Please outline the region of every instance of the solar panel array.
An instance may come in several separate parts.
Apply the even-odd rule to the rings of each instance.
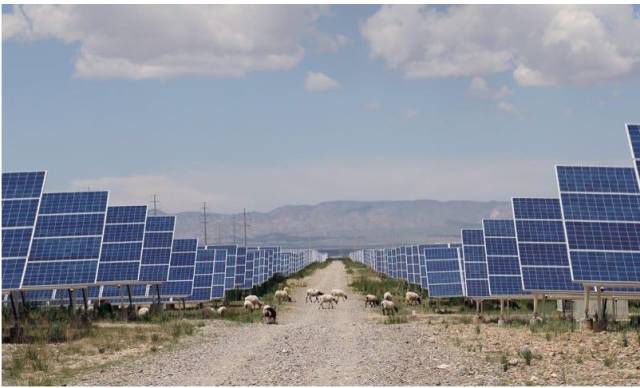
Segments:
[[[162,284],[162,293],[163,297],[174,298],[187,298],[192,295],[195,272],[195,265],[197,253],[198,239],[174,239],[173,243],[169,268],[169,273],[167,281]]]
[[[20,288],[21,283],[36,221],[46,176],[46,171],[4,173],[2,178],[2,290],[15,290]]]
[[[462,250],[464,254],[464,271],[467,295],[470,297],[485,298],[490,296],[489,289],[489,285],[486,255],[484,241],[484,233],[482,229],[464,229],[461,231],[462,243]]]
[[[523,293],[522,284],[522,276],[520,270],[518,256],[518,250],[515,232],[515,224],[513,220],[497,219],[483,220],[483,231],[485,239],[485,247],[487,266],[487,271],[489,279],[489,291],[491,296],[501,296],[518,295]]]

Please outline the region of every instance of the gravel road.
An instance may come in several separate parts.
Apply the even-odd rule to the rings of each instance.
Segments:
[[[347,275],[341,262],[336,261],[305,279],[306,286],[328,291],[335,287],[348,291],[349,298],[346,302],[342,301],[333,309],[320,310],[317,303],[304,303],[305,289],[295,289],[295,302],[281,311],[278,325],[254,324],[242,324],[220,321],[208,321],[206,326],[175,349],[149,354],[140,359],[81,376],[73,383],[83,385],[438,385],[499,384],[496,365],[487,363],[439,338],[435,327],[421,322],[412,322],[405,324],[387,325],[376,322],[379,312],[364,311],[362,296],[353,293],[348,287]]]

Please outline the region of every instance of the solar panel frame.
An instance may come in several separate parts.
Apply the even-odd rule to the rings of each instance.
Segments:
[[[173,239],[175,234],[176,216],[148,216],[145,225],[145,235],[143,244],[140,268],[139,282],[147,284],[157,284],[168,281],[169,269],[171,258],[171,253],[173,246]],[[167,257],[165,258],[166,251],[168,251]]]
[[[462,249],[464,253],[464,273],[465,287],[468,297],[476,299],[485,299],[490,298],[488,271],[486,259],[486,254],[484,242],[484,229],[461,229]]]
[[[600,215],[587,208],[579,212],[568,212],[568,207],[585,207],[581,204],[567,204],[570,198],[577,201],[599,196],[640,196],[640,188],[637,167],[615,166],[556,165],[556,179],[562,211],[564,230],[567,240],[572,280],[581,283],[585,286],[634,287],[640,286],[640,222],[623,219],[629,216],[622,211],[611,212],[608,219],[603,220]],[[580,185],[572,185],[574,179],[570,176],[577,173],[588,176],[582,179],[587,183]],[[569,197],[568,194],[582,194],[578,197]]]
[[[21,283],[20,290],[32,290],[62,288],[80,288],[94,285],[102,250],[102,244],[109,198],[109,191],[89,191],[85,192],[59,192],[43,193],[41,199],[37,218]],[[88,231],[78,227],[70,229],[58,228],[55,232],[51,231],[45,232],[46,236],[37,236],[38,224],[43,216],[48,219],[58,219],[59,225],[74,221],[67,215],[101,214],[101,225],[93,225]],[[66,256],[54,255],[53,250],[63,248]],[[69,276],[82,276],[83,278],[73,277]],[[40,241],[41,245],[34,244]]]
[[[487,273],[489,281],[489,292],[491,296],[510,297],[508,296],[521,297],[526,294],[522,288],[522,274],[520,270],[518,256],[518,251],[515,232],[515,222],[511,219],[486,219],[482,221],[483,227]]]
[[[584,287],[580,284],[572,281],[569,260],[569,254],[563,224],[563,217],[559,198],[514,197],[511,202],[516,231],[516,240],[518,247],[518,260],[520,268],[523,290],[536,293],[553,294],[579,294]]]
[[[188,298],[192,295],[195,276],[195,269],[197,256],[198,238],[188,238],[186,239],[174,239],[172,245],[171,257],[169,267],[169,274],[167,280],[162,283],[162,298],[171,301],[174,299],[183,299]]]
[[[3,172],[2,179],[2,292],[11,292],[19,289],[23,279],[38,217],[40,204],[44,190],[47,174],[46,170],[39,171],[15,172]],[[22,231],[23,238],[28,239],[28,243],[22,247],[24,255],[20,255],[4,245],[11,241],[6,238],[7,231]],[[20,206],[17,214],[7,211],[7,204],[25,204],[30,206],[27,210]],[[31,182],[35,187],[18,190],[18,186],[24,186]],[[32,219],[18,223],[15,219],[26,216]],[[13,213],[15,218],[7,219]]]
[[[425,256],[425,263],[428,287],[429,298],[441,298],[464,297],[464,291],[462,269],[462,264],[458,248],[446,248],[427,248],[424,250]]]

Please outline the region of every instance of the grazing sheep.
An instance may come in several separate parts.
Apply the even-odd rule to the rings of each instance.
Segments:
[[[275,297],[278,301],[278,303],[282,303],[283,300],[290,302],[292,302],[292,298],[289,295],[285,290],[277,290],[275,293]]]
[[[255,306],[252,301],[246,300],[245,301],[243,305],[243,306],[246,310],[253,311],[255,308]]]
[[[345,298],[343,299],[347,300],[347,296],[345,292],[343,290],[339,289],[334,289],[331,291],[331,295],[335,297],[339,300],[341,298]]]
[[[148,314],[149,312],[149,308],[147,307],[142,307],[137,311],[137,315],[138,317],[142,317]]]
[[[414,292],[408,291],[405,296],[405,302],[409,305],[421,304],[422,299],[420,295]]]
[[[380,302],[377,296],[376,295],[368,294],[365,299],[365,309],[367,306],[372,307],[379,306],[380,304]]]
[[[259,308],[263,306],[263,304],[256,295],[250,295],[246,297],[245,298],[245,303],[248,301],[252,303],[253,304],[255,308]]]
[[[393,298],[391,293],[387,291],[387,292],[384,293],[383,298],[385,300],[392,301]]]
[[[338,303],[338,299],[334,296],[329,294],[324,294],[319,297],[319,299],[320,303],[319,308],[325,309],[324,304],[329,304],[330,308],[334,308],[333,303],[337,304]]]
[[[216,311],[219,316],[224,316],[227,310],[228,309],[224,306],[220,306]]]
[[[305,301],[306,302],[317,302],[319,297],[325,294],[323,292],[319,290],[314,288],[311,288],[307,290]]]
[[[276,322],[276,315],[277,317],[276,311],[272,306],[268,305],[264,305],[263,310],[263,318],[267,320],[267,323],[271,323],[275,324]]]
[[[283,292],[284,290],[287,294],[291,295],[291,291],[289,287],[287,286],[286,285],[283,289]]]
[[[394,302],[387,300],[383,300],[382,303],[382,311],[383,315],[394,315],[398,312],[398,308],[395,306]]]

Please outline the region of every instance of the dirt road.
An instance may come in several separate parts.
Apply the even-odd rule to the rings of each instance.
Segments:
[[[241,324],[219,321],[209,321],[199,334],[190,338],[176,349],[147,355],[138,360],[79,377],[75,384],[90,385],[373,385],[497,384],[493,366],[474,358],[471,354],[438,338],[436,329],[422,322],[396,325],[384,325],[375,321],[375,313],[364,311],[362,297],[350,291],[344,266],[341,262],[333,262],[327,268],[317,271],[305,281],[307,286],[327,290],[340,287],[349,293],[349,300],[338,304],[335,309],[320,310],[317,303],[305,303],[304,289],[298,288],[295,292],[295,302],[280,315],[278,325],[252,324]]]

